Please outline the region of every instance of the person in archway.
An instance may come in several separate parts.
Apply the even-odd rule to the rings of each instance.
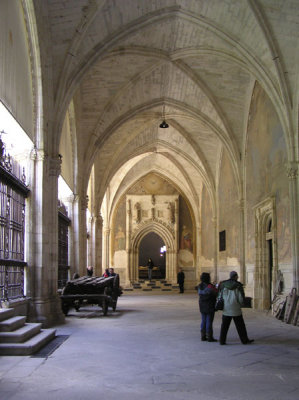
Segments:
[[[202,320],[201,321],[201,340],[204,341],[214,342],[218,341],[213,337],[213,323],[215,312],[215,305],[217,294],[217,288],[211,282],[210,274],[203,272],[200,278],[201,282],[198,286],[199,302],[199,306]]]
[[[239,336],[242,344],[251,344],[254,340],[248,338],[247,332],[245,324],[243,317],[241,308],[244,302],[244,291],[242,283],[238,282],[238,275],[236,271],[230,271],[230,278],[219,285],[219,296],[221,293],[224,300],[224,305],[222,318],[222,322],[219,341],[221,345],[225,345],[226,341],[227,333],[232,319],[233,319]]]
[[[149,258],[148,261],[147,265],[148,269],[148,278],[151,282],[152,278],[152,270],[154,266],[154,264],[151,258]]]
[[[180,292],[180,293],[184,293],[184,283],[185,275],[182,269],[183,268],[179,268],[177,276],[177,283],[179,284]]]

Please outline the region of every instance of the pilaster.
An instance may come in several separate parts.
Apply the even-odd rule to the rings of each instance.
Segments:
[[[287,175],[289,179],[290,202],[291,212],[291,218],[292,244],[292,249],[293,271],[293,287],[296,287],[297,291],[299,291],[299,175],[298,171],[299,163],[298,161],[296,162],[292,162],[287,165]]]

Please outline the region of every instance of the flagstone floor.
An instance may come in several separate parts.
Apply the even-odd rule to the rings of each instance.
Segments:
[[[200,319],[197,296],[194,292],[182,294],[132,295],[126,293],[119,298],[116,313],[109,309],[108,316],[104,317],[99,307],[85,306],[78,312],[71,310],[64,325],[57,326],[57,335],[65,338],[52,353],[39,357],[0,357],[0,400],[98,400],[138,400],[280,400],[292,400],[299,399],[299,328],[283,323],[267,313],[244,309],[244,317],[249,335],[255,342],[249,345],[242,345],[239,341],[234,324],[231,325],[226,346],[200,341]],[[214,324],[215,337],[218,338],[221,322],[221,313],[217,311]]]

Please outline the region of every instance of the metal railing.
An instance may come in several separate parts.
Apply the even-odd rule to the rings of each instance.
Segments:
[[[3,143],[0,136],[0,302],[24,297],[24,275],[26,264],[24,260],[24,235],[25,231],[24,227],[25,215],[25,198],[29,195],[29,190],[25,183],[26,179],[24,169],[8,154],[6,154]]]
[[[26,263],[12,260],[0,260],[0,302],[2,302],[14,299],[25,297],[24,288],[24,275],[25,271]]]

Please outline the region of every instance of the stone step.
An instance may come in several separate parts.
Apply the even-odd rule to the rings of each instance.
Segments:
[[[55,337],[56,329],[46,329],[41,331],[39,333],[23,343],[0,343],[0,356],[6,355],[13,356],[31,355],[35,353],[39,350],[49,342]]]
[[[16,317],[12,317],[0,322],[0,332],[10,332],[15,330],[21,327],[25,324],[26,321],[26,317],[24,316],[14,316]]]
[[[2,321],[6,319],[10,318],[14,316],[14,309],[12,308],[1,308],[0,311],[0,321]]]
[[[12,332],[0,332],[0,343],[22,343],[28,340],[32,337],[40,332],[42,325],[41,323],[26,323],[25,325],[18,329]]]

